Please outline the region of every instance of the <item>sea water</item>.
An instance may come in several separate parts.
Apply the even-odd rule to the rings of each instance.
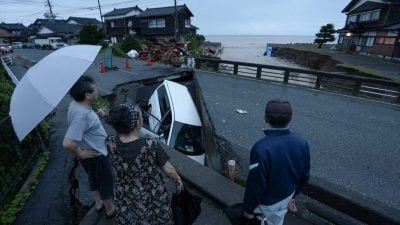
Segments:
[[[213,42],[221,42],[223,49],[222,54],[219,55],[222,59],[236,61],[247,62],[279,66],[285,66],[289,67],[302,68],[297,65],[286,60],[281,59],[276,57],[272,57],[264,56],[266,49],[267,44],[283,44],[306,43],[313,43],[315,36],[294,36],[272,35],[206,35],[206,40]]]

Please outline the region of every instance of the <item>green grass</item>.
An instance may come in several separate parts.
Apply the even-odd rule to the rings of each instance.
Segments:
[[[387,79],[383,73],[379,71],[366,68],[361,66],[357,66],[345,63],[342,63],[335,65],[340,68],[351,69],[361,73],[362,74],[368,76],[372,78]]]

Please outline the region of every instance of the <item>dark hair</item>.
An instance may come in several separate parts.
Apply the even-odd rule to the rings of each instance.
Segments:
[[[271,126],[277,128],[283,128],[287,126],[291,120],[292,114],[292,109],[290,104],[288,101],[284,101],[279,99],[273,99],[266,104],[265,112],[265,116]]]
[[[140,111],[139,107],[128,103],[124,103],[114,107],[110,110],[109,121],[113,128],[119,133],[123,134],[127,134],[136,128],[138,124]]]
[[[86,93],[91,93],[94,91],[94,87],[92,86],[95,84],[94,79],[88,76],[81,76],[78,80],[72,87],[69,92],[69,93],[75,101],[82,102],[85,98]]]

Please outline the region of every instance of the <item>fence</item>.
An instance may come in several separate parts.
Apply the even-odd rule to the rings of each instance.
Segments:
[[[26,137],[24,141],[20,143],[14,133],[12,126],[11,120],[9,116],[5,116],[4,118],[0,118],[0,197],[0,204],[7,202],[14,194],[18,192],[25,179],[32,169],[37,160],[37,156],[45,146],[42,144],[48,140],[43,139],[40,129],[35,129],[30,135]],[[12,65],[12,57],[6,56],[1,58],[1,62],[4,69],[15,85],[18,84],[18,80],[11,70],[7,65]]]
[[[400,103],[400,83],[387,80],[362,77],[333,73],[285,67],[258,64],[232,61],[206,58],[196,58],[195,61],[197,69],[206,68],[226,74],[276,82],[287,84],[298,85],[320,90],[332,91],[350,95],[374,99],[387,102],[396,103]]]

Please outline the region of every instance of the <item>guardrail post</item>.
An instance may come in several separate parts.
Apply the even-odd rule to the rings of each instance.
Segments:
[[[257,79],[261,79],[261,77],[262,67],[258,66],[257,69],[256,77]]]
[[[219,64],[218,62],[214,62],[214,71],[218,72]]]
[[[233,74],[236,75],[238,75],[238,64],[236,63],[235,62],[234,67]]]
[[[200,69],[201,65],[201,60],[200,59],[196,59],[195,62],[195,67],[196,69]]]
[[[315,85],[315,89],[320,89],[322,77],[318,75],[317,74],[316,84]]]
[[[283,83],[288,84],[290,72],[289,70],[286,70],[284,74],[284,78]]]
[[[361,81],[356,81],[355,86],[354,84],[352,95],[354,96],[358,96],[358,95],[360,91],[361,85]]]

